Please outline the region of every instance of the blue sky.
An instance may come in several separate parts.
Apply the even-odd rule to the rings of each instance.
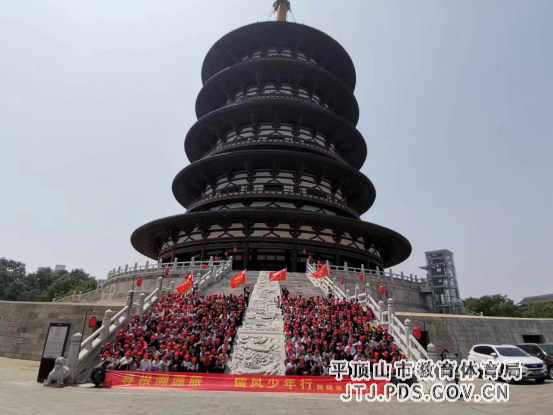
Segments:
[[[325,31],[346,47],[356,65],[358,82],[355,92],[362,112],[358,128],[365,136],[369,151],[363,171],[375,184],[378,199],[363,219],[390,227],[406,236],[413,245],[413,256],[393,270],[423,275],[424,251],[446,248],[454,252],[462,297],[501,293],[519,301],[523,296],[553,293],[553,275],[549,261],[552,249],[553,105],[552,1],[545,0],[456,0],[384,1],[362,0],[333,1],[295,0],[291,4],[296,20]],[[183,150],[183,138],[194,121],[195,98],[201,87],[200,70],[204,55],[217,39],[237,27],[268,18],[273,0],[243,0],[238,3],[218,0],[131,0],[80,2],[69,0],[27,0],[0,3],[0,135],[2,142],[0,169],[0,255],[27,263],[29,270],[59,264],[81,268],[103,279],[110,268],[147,260],[132,249],[128,237],[138,226],[157,218],[184,212],[171,193],[172,179],[188,162]]]

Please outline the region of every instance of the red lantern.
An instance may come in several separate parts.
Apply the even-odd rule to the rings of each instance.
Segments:
[[[344,283],[344,279],[341,279],[340,282],[341,285],[345,284]]]
[[[220,259],[217,257],[215,257],[215,260],[218,261]]]
[[[205,265],[204,263],[202,266],[203,269],[206,269],[207,267],[206,263]]]
[[[359,276],[359,280],[362,281],[364,280],[364,276],[363,273],[360,273]]]
[[[331,274],[334,272],[331,268],[330,270],[329,270]]]
[[[75,291],[79,290],[78,289],[77,285],[75,288]]]
[[[235,246],[234,248],[234,252],[237,252],[237,248]]]
[[[304,254],[306,254],[306,250],[304,248],[303,253]]]
[[[321,262],[319,259],[317,262],[317,265],[320,265],[321,263]]]
[[[228,252],[225,252],[225,256],[228,256]]]
[[[164,275],[168,275],[170,271],[169,268],[165,268],[164,273],[166,274]]]
[[[91,327],[91,328],[96,326],[97,322],[97,321],[96,317],[90,317],[88,321],[88,326]]]
[[[421,332],[420,328],[417,327],[413,327],[413,335],[416,339],[420,339],[421,337]]]
[[[143,281],[142,279],[138,279],[136,282],[136,285],[139,287],[142,285]]]
[[[309,256],[309,260],[313,259],[312,258],[312,256]]]
[[[386,290],[385,286],[381,286],[379,287],[379,291],[381,294],[385,294]]]
[[[57,293],[56,294],[55,292],[54,297],[57,297]]]

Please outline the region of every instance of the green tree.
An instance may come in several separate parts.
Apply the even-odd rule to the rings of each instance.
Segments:
[[[61,298],[71,295],[76,288],[84,293],[94,290],[97,286],[97,280],[85,272],[81,269],[75,269],[69,272],[65,270],[54,272],[50,267],[40,268],[35,272],[28,274],[25,271],[25,264],[18,262],[1,258],[0,263],[0,300],[15,301],[24,301],[47,302],[51,301],[57,293],[57,298]]]
[[[553,318],[553,302],[536,302],[534,303],[530,303],[526,305],[521,305],[520,307],[523,317],[530,318]]]
[[[497,294],[498,295],[485,296],[478,298],[470,298],[463,300],[464,307],[470,310],[478,313],[482,313],[486,316],[507,317],[521,317],[521,309],[515,305],[514,301],[505,296]]]
[[[1,257],[0,260],[0,300],[13,301],[17,301],[20,294],[25,290],[25,281],[26,273],[25,264]]]

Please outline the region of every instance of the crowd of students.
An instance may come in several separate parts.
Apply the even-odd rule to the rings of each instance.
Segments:
[[[233,341],[237,328],[241,323],[249,297],[249,290],[244,290],[244,295],[202,295],[190,293],[184,295],[174,294],[162,298],[149,314],[140,315],[135,314],[127,327],[120,330],[114,342],[105,344],[101,349],[102,367],[108,370],[129,370],[148,371],[222,373],[226,371]],[[391,363],[406,357],[395,344],[387,329],[376,323],[370,310],[365,310],[358,301],[342,301],[334,298],[291,296],[285,286],[277,305],[282,309],[286,342],[286,375],[329,376],[330,360],[354,360],[369,361],[373,365],[385,361]]]
[[[101,351],[102,362],[107,370],[134,370],[145,371],[225,373],[237,326],[241,324],[245,309],[243,296],[229,295],[211,295],[207,296],[189,293],[185,295],[173,294],[161,299],[149,314],[140,315],[136,314],[127,327],[120,330],[114,342],[105,344]]]
[[[286,342],[286,375],[329,376],[330,360],[350,360],[369,361],[374,366],[383,360],[389,363],[406,357],[395,344],[393,337],[388,333],[387,329],[376,323],[370,310],[364,310],[358,301],[345,301],[332,298],[314,297],[290,296],[287,291],[283,291],[280,306],[283,313]]]

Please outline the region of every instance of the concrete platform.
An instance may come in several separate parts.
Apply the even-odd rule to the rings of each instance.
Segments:
[[[511,385],[511,400],[507,403],[446,403],[418,403],[410,402],[400,403],[393,400],[389,403],[341,402],[338,395],[323,395],[303,394],[199,391],[116,389],[96,389],[91,384],[60,389],[44,387],[36,382],[38,363],[25,361],[0,358],[0,414],[5,415],[73,415],[78,413],[103,414],[133,414],[166,415],[230,413],[244,415],[281,415],[300,412],[305,415],[339,414],[344,415],[366,413],[388,415],[476,415],[497,414],[506,415],[528,413],[539,415],[550,414],[553,403],[553,382],[548,381],[540,386],[532,382]],[[477,389],[481,386],[482,381],[476,382]]]

